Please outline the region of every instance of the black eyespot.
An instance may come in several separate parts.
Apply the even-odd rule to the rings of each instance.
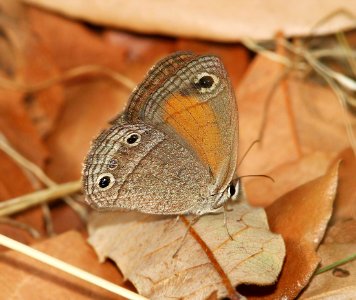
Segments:
[[[134,134],[129,135],[126,139],[127,144],[130,144],[131,145],[136,143],[139,139],[140,138],[139,135],[134,133]]]
[[[208,75],[204,75],[206,76],[201,77],[198,82],[199,87],[206,88],[210,88],[214,84],[214,80],[212,76]]]
[[[109,185],[111,180],[109,176],[105,176],[101,178],[99,182],[99,187],[101,188],[105,188]]]
[[[234,185],[232,184],[230,184],[229,189],[229,193],[232,198],[233,194],[234,196],[236,192],[236,189]]]

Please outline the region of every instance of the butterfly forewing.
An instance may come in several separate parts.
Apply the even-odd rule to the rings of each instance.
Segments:
[[[130,104],[125,115],[128,121],[140,120],[158,128],[170,135],[194,153],[194,154],[211,173],[214,191],[224,190],[234,176],[237,156],[237,111],[235,99],[231,84],[221,60],[215,56],[199,56],[185,52],[176,54],[165,59],[152,69],[148,76],[132,95]]]

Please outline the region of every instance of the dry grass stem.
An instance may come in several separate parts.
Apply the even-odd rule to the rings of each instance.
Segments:
[[[42,169],[32,162],[27,159],[14,149],[9,143],[4,136],[0,132],[0,149],[8,155],[19,165],[30,172],[38,178],[42,182],[47,186],[51,187],[58,185],[52,180],[44,173]],[[83,221],[86,221],[87,215],[87,211],[81,206],[75,200],[70,197],[64,197],[64,201],[78,214]],[[52,228],[48,227],[49,231],[47,232],[51,233],[51,229]],[[44,214],[46,217],[46,209],[44,209]],[[46,224],[50,224],[47,221]],[[26,209],[26,207],[23,208]],[[48,221],[48,216],[47,219]]]
[[[351,122],[347,112],[347,104],[353,101],[342,89],[341,87],[352,91],[356,91],[356,81],[353,79],[339,72],[332,70],[318,59],[328,54],[338,56],[341,58],[351,58],[356,55],[355,51],[348,51],[342,50],[342,46],[335,50],[331,50],[327,53],[319,51],[310,51],[301,47],[297,47],[285,40],[283,42],[284,46],[290,51],[295,54],[298,58],[302,58],[305,63],[299,63],[297,64],[288,58],[266,49],[254,41],[246,38],[241,41],[249,49],[267,57],[268,58],[285,66],[290,67],[295,70],[304,70],[306,62],[320,77],[322,77],[334,92],[339,102],[342,109],[342,117],[350,144],[356,156],[356,138],[352,128]],[[317,56],[313,54],[317,52]]]
[[[146,300],[148,299],[140,295],[115,284],[69,264],[62,261],[30,247],[0,234],[0,245],[2,245],[13,250],[21,253],[39,261],[85,281],[109,291],[113,293],[124,297],[128,299],[137,300]]]
[[[53,186],[49,188],[28,194],[17,197],[0,203],[0,216],[8,216],[12,214],[17,213],[25,209],[63,197],[80,191],[81,189],[81,181],[80,180]]]
[[[55,84],[70,80],[78,77],[91,74],[96,75],[103,75],[108,77],[122,85],[131,91],[135,88],[136,84],[132,80],[121,74],[103,66],[95,65],[85,65],[70,69],[59,75],[44,81],[31,85],[23,83],[10,80],[4,77],[0,77],[0,88],[32,93],[43,90]]]
[[[16,227],[29,233],[32,237],[36,238],[40,238],[41,235],[37,230],[30,226],[24,223],[14,220],[10,218],[4,217],[0,217],[0,223],[3,224],[9,225],[15,227]]]
[[[339,266],[347,263],[352,261],[356,259],[356,253],[353,254],[347,257],[333,263],[329,265],[318,269],[315,273],[315,275],[317,275],[333,269]]]

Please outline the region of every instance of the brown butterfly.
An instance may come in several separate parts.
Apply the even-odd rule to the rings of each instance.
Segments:
[[[218,57],[209,55],[200,56],[189,52],[177,52],[158,62],[150,71],[142,83],[135,89],[124,112],[111,122],[112,126],[100,134],[94,141],[84,163],[83,178],[86,201],[93,207],[100,210],[132,210],[150,214],[173,215],[190,214],[201,215],[217,211],[229,199],[237,196],[239,180],[234,180],[237,158],[237,111],[233,89],[223,64]]]

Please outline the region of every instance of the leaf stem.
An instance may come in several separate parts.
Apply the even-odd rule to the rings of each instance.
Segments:
[[[185,216],[181,215],[180,218],[181,220],[188,229],[189,227],[189,231],[192,236],[197,242],[205,253],[210,261],[212,265],[219,275],[222,280],[222,283],[225,287],[228,294],[228,297],[232,300],[238,300],[242,299],[241,295],[236,291],[227,275],[222,267],[217,260],[212,251],[204,241],[200,235],[198,234],[190,223],[190,222]]]

